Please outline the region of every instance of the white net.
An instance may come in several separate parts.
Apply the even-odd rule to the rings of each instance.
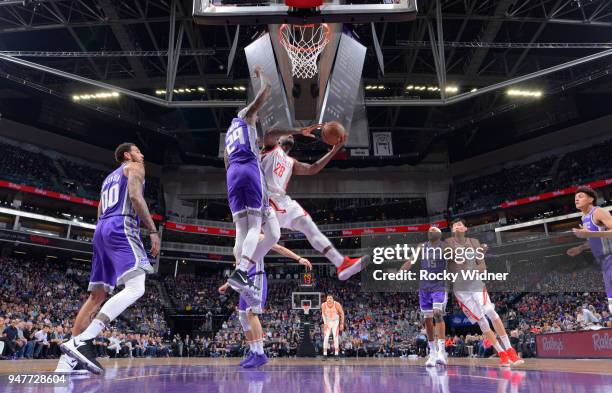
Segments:
[[[292,75],[296,78],[303,79],[312,78],[317,72],[317,60],[319,55],[323,50],[329,41],[330,32],[328,24],[321,24],[297,25],[285,24],[280,27],[280,39],[290,59],[292,68]]]

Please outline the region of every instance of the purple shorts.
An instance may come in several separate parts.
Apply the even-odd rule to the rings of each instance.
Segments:
[[[254,281],[256,286],[261,289],[257,293],[257,295],[250,305],[248,300],[242,295],[239,298],[238,311],[250,311],[255,314],[261,314],[266,302],[267,296],[267,280],[265,272],[256,272],[254,267],[249,270],[248,276]]]
[[[420,289],[419,292],[419,300],[420,308],[422,312],[425,316],[433,315],[433,308],[439,308],[444,312],[446,307],[447,299],[447,291],[428,291]]]
[[[226,173],[228,195],[229,205],[234,217],[239,214],[246,211],[253,211],[261,213],[266,201],[264,190],[263,177],[257,161],[253,160],[245,163],[231,163]]]
[[[612,298],[612,254],[607,256],[601,261],[601,265],[607,298]]]
[[[99,220],[94,233],[92,265],[88,290],[92,291],[95,287],[102,286],[107,292],[111,293],[116,285],[124,284],[129,279],[144,272],[152,272],[153,270],[139,235],[140,231],[136,220],[130,216],[113,216]]]

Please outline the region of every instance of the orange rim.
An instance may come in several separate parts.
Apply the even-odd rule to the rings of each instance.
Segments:
[[[327,23],[322,23],[321,25],[325,31],[325,38],[323,42],[311,48],[304,48],[298,47],[288,42],[283,35],[284,30],[289,27],[289,24],[282,24],[279,29],[279,39],[283,46],[288,50],[296,52],[314,52],[324,47],[329,41],[331,33],[330,29]],[[315,24],[306,24],[304,25],[294,25],[309,28],[314,28]]]

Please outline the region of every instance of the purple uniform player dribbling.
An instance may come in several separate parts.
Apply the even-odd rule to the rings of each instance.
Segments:
[[[96,360],[91,340],[96,337],[119,315],[142,296],[145,290],[145,275],[153,271],[140,237],[140,224],[141,220],[150,232],[151,244],[151,254],[154,258],[159,251],[160,242],[156,229],[143,196],[145,171],[144,166],[144,157],[136,145],[130,143],[123,143],[115,150],[115,159],[122,164],[106,178],[102,185],[98,214],[99,220],[94,233],[92,266],[89,285],[90,297],[82,307],[74,323],[73,337],[59,347],[70,360],[63,360],[68,368],[74,368],[77,362],[92,373],[100,374],[103,370]],[[105,299],[107,293],[111,293],[116,285],[125,285],[123,289],[106,301],[92,322],[86,327],[85,322]]]

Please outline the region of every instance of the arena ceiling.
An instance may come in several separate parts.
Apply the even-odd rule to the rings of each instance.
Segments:
[[[418,0],[419,14],[415,22],[375,24],[376,33],[384,58],[384,74],[376,58],[371,24],[352,26],[362,44],[368,46],[363,85],[377,87],[365,90],[370,131],[393,131],[395,158],[383,160],[361,159],[344,165],[363,165],[418,162],[433,148],[448,148],[451,160],[457,160],[610,113],[612,55],[603,57],[520,83],[513,88],[544,92],[538,99],[510,97],[504,88],[448,105],[413,105],[414,100],[438,99],[441,69],[447,85],[458,87],[458,95],[611,49],[612,36],[612,1],[590,0],[448,0],[439,2]],[[218,137],[235,113],[236,102],[245,102],[248,77],[244,51],[238,50],[231,72],[227,72],[228,58],[236,26],[199,26],[192,23],[190,0],[97,0],[49,0],[27,1],[0,0],[0,52],[23,60],[157,97],[156,92],[167,87],[169,70],[176,69],[175,89],[174,101],[206,100],[211,106],[202,108],[169,108],[127,97],[74,101],[74,96],[100,92],[96,87],[0,59],[0,110],[2,116],[108,147],[128,138],[140,142],[159,163],[201,163],[221,165],[217,157]],[[240,26],[238,48],[246,46],[265,26]],[[439,19],[443,37],[433,42],[446,50],[434,56],[430,33],[437,37]],[[175,45],[178,57],[167,49]],[[174,44],[169,38],[174,27]],[[432,88],[417,90],[416,86]]]

